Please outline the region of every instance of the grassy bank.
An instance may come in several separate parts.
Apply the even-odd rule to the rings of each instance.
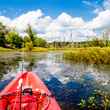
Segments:
[[[48,48],[38,47],[34,47],[32,50],[32,52],[48,52]],[[28,50],[26,48],[22,48],[17,50],[20,52],[24,52],[22,51],[28,52]]]
[[[11,49],[0,47],[0,52],[10,52],[15,50]]]
[[[73,48],[48,48],[38,47],[34,47],[32,50],[32,52],[46,52],[52,51],[55,52],[53,51],[58,52],[63,51],[61,52],[68,51],[69,51]],[[21,48],[23,49],[18,49],[20,52],[25,51],[29,51],[25,48]]]
[[[38,47],[34,47],[32,50],[32,52],[45,52],[54,51],[52,52],[56,51],[54,52],[58,51],[56,52],[65,51],[70,51],[72,49],[68,48],[48,48]],[[25,48],[20,49],[18,50],[22,52],[23,50],[26,51],[28,50]]]
[[[88,47],[86,48],[75,48],[70,51],[68,51],[64,52],[64,58],[68,60],[70,60],[76,63],[80,63],[93,64],[110,64],[110,47],[106,47],[102,48],[98,47],[89,47],[91,48]]]
[[[50,48],[38,47],[34,47],[32,50],[32,52],[42,52],[55,51],[63,51],[70,50],[72,49],[66,48]],[[4,52],[15,51],[21,52],[26,51],[24,52],[30,51],[26,48],[16,49],[11,49],[0,47],[0,52]]]
[[[16,49],[12,49],[0,47],[0,52],[23,52],[23,51],[27,52],[27,49],[26,48]],[[32,50],[32,52],[47,52],[48,50],[48,48],[44,48],[40,47],[36,48],[38,47],[34,47]]]

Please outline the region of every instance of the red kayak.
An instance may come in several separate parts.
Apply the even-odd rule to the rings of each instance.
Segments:
[[[43,82],[41,81],[37,75],[31,72],[24,72],[20,73],[18,77],[11,81],[0,94],[0,110],[61,110],[55,99],[55,98],[47,88]]]

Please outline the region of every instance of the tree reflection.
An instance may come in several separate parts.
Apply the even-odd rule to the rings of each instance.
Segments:
[[[16,56],[12,55],[9,57],[10,56],[6,57],[6,53],[4,56],[3,54],[0,58],[0,80],[3,78],[4,74],[8,74],[10,72],[14,70],[19,66],[19,62],[21,59],[21,57],[20,56]]]

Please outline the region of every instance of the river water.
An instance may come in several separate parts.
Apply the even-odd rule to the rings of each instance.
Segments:
[[[22,63],[24,64],[23,69],[26,70],[31,70],[39,76],[45,83],[48,87],[51,92],[55,95],[56,99],[59,103],[62,109],[63,110],[74,110],[75,106],[77,106],[79,103],[81,99],[85,99],[95,90],[100,90],[110,92],[110,70],[109,66],[104,65],[98,66],[92,65],[78,64],[74,64],[70,61],[67,61],[63,59],[63,53],[51,52],[47,53],[34,53],[28,54],[26,53],[24,59],[22,54],[20,53],[1,53],[0,56],[0,90],[2,90],[15,76],[16,78],[17,73],[22,70]]]

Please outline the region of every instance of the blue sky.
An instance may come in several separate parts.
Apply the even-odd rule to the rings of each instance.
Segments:
[[[25,33],[24,32],[27,27],[29,23],[30,24],[33,30],[38,33],[38,35],[48,40],[62,40],[66,39],[67,40],[71,40],[71,38],[75,41],[83,41],[88,39],[88,38],[92,39],[91,38],[103,35],[103,32],[108,32],[110,25],[110,0],[0,0],[0,22],[1,22],[9,27],[13,29],[14,28],[19,34],[23,35],[27,34]]]
[[[41,9],[45,14],[46,15],[53,16],[51,17],[56,17],[63,12],[65,12],[71,15],[72,16],[82,17],[86,20],[89,20],[96,16],[95,12],[94,14],[93,12],[94,8],[95,8],[101,5],[103,1],[104,0],[0,0],[0,7],[1,15],[8,16],[12,18],[13,18],[20,15],[21,14],[25,12],[31,11],[32,10]],[[93,6],[87,5],[89,4],[86,4],[90,2]]]

